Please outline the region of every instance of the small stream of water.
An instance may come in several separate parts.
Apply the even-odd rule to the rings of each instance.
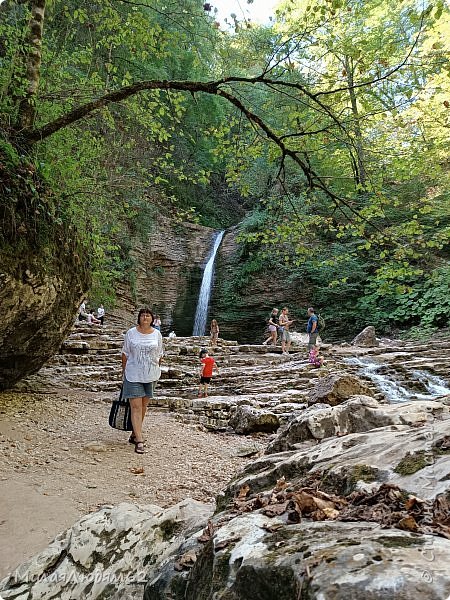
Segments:
[[[213,281],[215,257],[223,237],[225,231],[221,231],[215,238],[213,247],[209,258],[204,270],[199,296],[194,322],[193,335],[196,336],[200,336],[205,335],[206,324],[207,322],[209,302],[210,298]]]
[[[441,378],[426,371],[420,370],[411,370],[408,374],[408,381],[398,381],[380,371],[386,366],[369,360],[354,357],[346,360],[349,364],[356,365],[366,377],[375,383],[377,387],[391,403],[397,403],[414,400],[431,400],[444,395],[450,394],[450,389],[446,381]]]

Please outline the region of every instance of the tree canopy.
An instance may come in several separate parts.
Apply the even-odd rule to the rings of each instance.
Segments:
[[[211,5],[192,0],[78,0],[5,0],[0,7],[0,95],[2,150],[6,161],[30,160],[58,194],[56,201],[62,218],[73,219],[82,235],[89,239],[97,284],[106,289],[126,264],[129,233],[146,234],[157,209],[180,221],[193,219],[219,228],[244,218],[240,237],[249,257],[268,256],[282,267],[289,265],[290,276],[312,280],[319,298],[339,311],[376,315],[381,324],[391,317],[397,323],[442,325],[450,314],[448,248],[450,234],[449,201],[450,27],[449,10],[444,2],[403,0],[394,5],[386,0],[281,0],[271,23],[260,27],[234,17],[232,30],[223,31]]]

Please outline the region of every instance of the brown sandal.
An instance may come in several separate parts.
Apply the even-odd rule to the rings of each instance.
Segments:
[[[139,454],[143,454],[145,453],[145,449],[144,444],[141,440],[141,442],[135,442],[135,452]]]
[[[128,441],[131,445],[132,444],[136,445],[136,439],[134,433],[132,433],[129,438]],[[146,440],[144,438],[143,442],[145,446],[145,444]]]

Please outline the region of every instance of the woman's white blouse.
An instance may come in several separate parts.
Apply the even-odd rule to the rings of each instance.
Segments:
[[[152,333],[146,334],[141,334],[135,326],[126,332],[122,352],[127,357],[127,361],[125,369],[125,376],[128,381],[133,382],[147,383],[158,380],[161,375],[161,370],[159,364],[159,359],[163,356],[164,352],[161,333],[155,329]]]

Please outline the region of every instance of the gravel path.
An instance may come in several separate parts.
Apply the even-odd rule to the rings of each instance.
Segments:
[[[172,413],[150,410],[146,418],[145,431],[147,454],[137,455],[132,445],[127,443],[128,435],[110,428],[107,423],[110,405],[101,399],[102,394],[74,392],[64,390],[51,395],[0,393],[0,534],[2,541],[0,552],[0,577],[47,545],[58,532],[70,526],[81,516],[103,505],[130,502],[166,507],[188,497],[212,503],[214,498],[250,459],[241,457],[250,448],[262,448],[262,441],[225,434],[209,433],[197,426],[181,424]]]

